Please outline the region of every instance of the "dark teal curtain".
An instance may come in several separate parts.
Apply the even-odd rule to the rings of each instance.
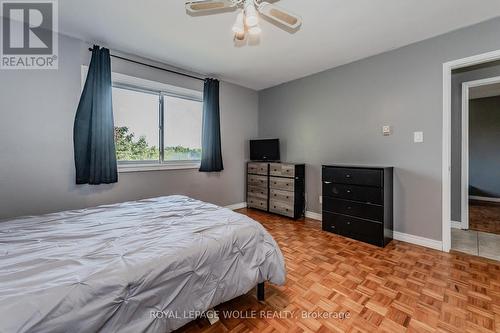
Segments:
[[[204,83],[203,104],[202,137],[202,154],[201,165],[199,171],[204,172],[218,172],[223,170],[223,166],[221,145],[220,122],[219,91],[219,81],[214,79],[205,79]]]
[[[114,183],[118,182],[117,166],[114,139],[114,126],[112,104],[111,62],[109,50],[98,46],[93,46],[92,55],[87,77],[77,110],[74,125],[74,155],[76,171],[76,183],[96,185]]]

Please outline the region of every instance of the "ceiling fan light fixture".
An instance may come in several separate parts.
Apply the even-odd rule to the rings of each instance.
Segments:
[[[245,34],[244,15],[243,11],[238,14],[235,22],[232,28],[233,33],[236,35],[243,34],[243,35]]]
[[[248,33],[253,36],[260,35],[262,32],[262,30],[259,25],[254,25],[256,26],[251,27],[248,29]]]
[[[239,41],[243,41],[244,40],[246,36],[245,32],[241,33],[235,33],[234,38]]]
[[[258,25],[258,14],[253,0],[246,0],[244,9],[245,13],[245,22],[248,27],[253,27],[257,25]]]
[[[267,2],[263,2],[259,5],[258,9],[261,14],[277,22],[286,26],[291,29],[297,29],[302,23],[301,17],[295,14],[276,5]]]
[[[277,0],[186,0],[185,4],[186,12],[192,16],[208,15],[220,12],[226,12],[239,9],[236,19],[232,27],[234,41],[245,41],[247,37],[254,43],[248,45],[257,45],[256,40],[261,40],[258,36],[263,32],[259,24],[261,14],[270,19],[269,21],[287,32],[292,33],[299,29],[302,24],[302,18],[299,16],[271,3]],[[238,46],[242,43],[236,43]]]

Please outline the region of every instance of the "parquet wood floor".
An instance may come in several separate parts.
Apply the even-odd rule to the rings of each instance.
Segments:
[[[179,332],[361,332],[371,333],[376,332],[500,332],[500,262],[459,253],[445,253],[394,240],[383,249],[321,231],[320,223],[312,220],[295,221],[249,209],[239,211],[262,223],[277,241],[285,257],[287,268],[287,283],[283,286],[266,285],[266,300],[260,304],[256,299],[254,290],[243,296],[219,306],[215,310],[257,311],[259,315],[246,319],[240,319],[221,316],[220,321],[211,327],[206,319],[198,319],[181,328]],[[336,312],[350,312],[350,318],[340,319],[323,315]],[[314,313],[321,314],[323,318],[314,318]],[[313,318],[301,315],[312,313]],[[262,315],[260,311],[270,311]],[[275,318],[278,314],[285,318]]]
[[[469,228],[473,230],[497,234],[500,234],[500,203],[479,201],[471,200],[469,203]]]

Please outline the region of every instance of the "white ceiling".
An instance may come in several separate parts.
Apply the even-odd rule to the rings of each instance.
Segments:
[[[232,39],[231,28],[236,16],[236,12],[194,17],[186,14],[183,0],[61,0],[59,4],[60,32],[91,42],[100,42],[103,46],[160,61],[185,69],[216,77],[254,89],[259,90],[380,53],[486,20],[500,15],[500,0],[280,0],[278,4],[301,15],[304,22],[302,28],[294,34],[286,32],[266,21],[262,21],[263,31],[259,45],[236,47]]]
[[[469,93],[469,99],[476,99],[490,97],[496,96],[500,96],[500,83],[494,83],[496,84],[492,84],[486,85],[470,88]]]

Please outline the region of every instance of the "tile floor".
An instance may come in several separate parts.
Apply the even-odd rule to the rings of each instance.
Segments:
[[[496,260],[500,260],[500,235],[494,234],[471,230],[463,230],[452,228],[452,250]]]

